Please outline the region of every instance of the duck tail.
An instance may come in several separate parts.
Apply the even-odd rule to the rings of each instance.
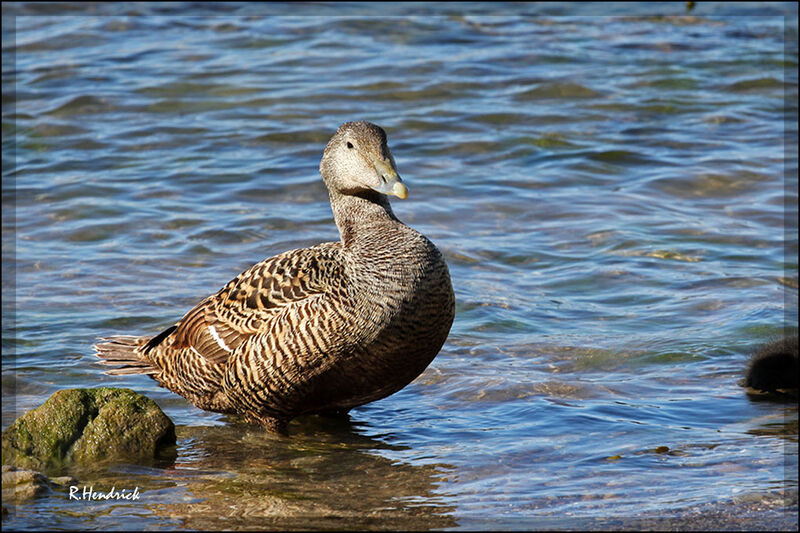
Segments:
[[[115,336],[107,338],[101,338],[99,343],[94,345],[95,355],[101,359],[100,364],[115,367],[104,372],[109,375],[119,375],[140,374],[153,375],[158,373],[158,369],[153,366],[141,349],[148,341],[149,337],[123,336]]]

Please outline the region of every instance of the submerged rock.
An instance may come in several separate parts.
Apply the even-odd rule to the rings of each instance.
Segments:
[[[21,469],[8,465],[2,465],[2,495],[3,501],[13,501],[28,500],[40,495],[49,494],[53,488],[59,488],[76,482],[76,480],[68,476],[53,478],[49,478],[41,472],[25,469]]]
[[[743,384],[748,387],[763,391],[798,389],[798,337],[795,335],[786,337],[770,342],[759,349],[753,356],[750,362],[745,379]]]
[[[94,389],[69,389],[56,392],[42,405],[19,418],[2,433],[2,464],[35,469],[56,469],[67,464],[89,465],[104,461],[153,459],[160,448],[176,443],[174,425],[154,401],[129,389],[115,388],[98,388]]]

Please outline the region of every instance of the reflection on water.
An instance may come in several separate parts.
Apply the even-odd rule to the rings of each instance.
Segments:
[[[60,388],[126,386],[155,399],[178,426],[176,457],[166,463],[73,471],[82,484],[141,487],[142,502],[73,502],[62,493],[14,507],[3,525],[21,529],[62,528],[364,528],[794,528],[797,518],[797,408],[794,402],[760,401],[738,387],[750,353],[769,339],[797,328],[796,7],[792,4],[698,3],[687,16],[685,2],[659,5],[561,4],[417,5],[412,17],[398,3],[377,14],[361,4],[226,4],[215,7],[181,5],[4,5],[3,136],[3,427]],[[310,416],[291,423],[289,439],[276,438],[214,413],[202,412],[143,376],[106,377],[89,354],[98,336],[159,332],[246,267],[276,253],[338,238],[318,166],[323,146],[341,121],[368,119],[384,127],[411,198],[392,203],[397,216],[429,236],[446,255],[456,293],[457,314],[449,340],[426,374],[390,398],[353,410],[349,424]]]
[[[215,476],[187,486],[187,492],[203,504],[182,503],[160,506],[154,510],[157,515],[186,517],[184,525],[196,529],[246,526],[258,518],[277,528],[336,528],[346,524],[348,528],[393,528],[400,524],[409,529],[439,529],[458,525],[452,516],[454,508],[435,490],[453,474],[452,467],[442,464],[413,465],[389,460],[373,451],[395,448],[377,440],[365,437],[343,423],[334,424],[316,419],[296,427],[291,439],[266,436],[259,430],[222,427],[186,428],[187,450],[184,461],[176,464],[179,479],[181,471],[214,470]],[[226,473],[231,474],[228,480],[220,477]]]

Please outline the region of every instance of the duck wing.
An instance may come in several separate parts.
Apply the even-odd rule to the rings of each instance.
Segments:
[[[145,354],[168,339],[172,339],[170,349],[190,348],[209,362],[216,364],[225,364],[237,347],[255,334],[269,331],[287,306],[295,306],[314,298],[322,297],[330,292],[332,281],[337,281],[340,287],[344,280],[344,270],[340,257],[341,243],[331,242],[309,248],[292,250],[270,258],[256,264],[233,279],[215,294],[205,299],[191,310],[176,324],[150,340],[144,347]]]

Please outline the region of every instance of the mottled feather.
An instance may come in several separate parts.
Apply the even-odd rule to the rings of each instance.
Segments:
[[[241,344],[260,331],[270,328],[270,321],[275,319],[285,306],[299,306],[309,298],[325,296],[330,280],[341,280],[342,272],[338,260],[341,243],[325,243],[312,248],[292,250],[260,262],[233,279],[215,294],[207,298],[190,311],[175,326],[172,348],[179,349],[190,347],[210,362],[223,365]]]

